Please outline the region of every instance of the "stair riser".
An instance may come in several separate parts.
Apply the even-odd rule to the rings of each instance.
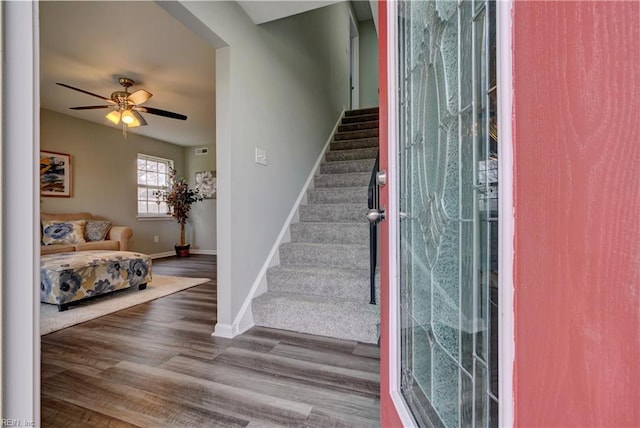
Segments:
[[[378,137],[379,133],[378,128],[375,129],[365,130],[342,132],[337,132],[334,136],[334,141],[348,140],[364,138]]]
[[[342,339],[354,340],[366,343],[377,343],[377,325],[379,317],[378,306],[364,304],[356,308],[348,308],[336,307],[332,301],[299,301],[285,296],[267,297],[260,296],[252,301],[252,311],[255,324],[259,326],[288,330],[317,335],[334,337]],[[376,392],[380,385],[373,384],[369,387]]]
[[[369,269],[369,251],[368,247],[358,246],[346,246],[314,245],[295,243],[283,244],[280,248],[280,261],[283,266],[314,266],[332,268],[359,269]]]
[[[377,138],[368,138],[352,140],[334,141],[330,143],[330,151],[350,150],[354,149],[373,148],[378,148],[379,143],[379,139]]]
[[[339,125],[338,132],[344,132],[360,130],[375,129],[379,129],[379,122],[376,120],[374,121],[358,122]]]
[[[375,159],[378,153],[378,147],[373,147],[371,148],[360,149],[350,150],[344,150],[330,151],[326,153],[325,157],[325,161],[329,162],[334,161],[360,160],[363,159]]]
[[[368,243],[369,235],[369,228],[367,223],[363,221],[361,224],[357,223],[349,224],[321,223],[307,222],[292,224],[290,229],[292,242],[330,243],[364,245]]]
[[[324,297],[331,297],[345,299],[352,299],[364,303],[368,303],[370,299],[370,291],[369,275],[368,271],[344,271],[346,274],[337,274],[332,271],[328,272],[324,271],[312,272],[307,270],[291,271],[277,266],[268,270],[267,275],[267,280],[269,291],[273,291],[299,293]]]
[[[370,172],[365,172],[363,173],[337,174],[328,174],[316,175],[314,178],[314,186],[317,188],[333,188],[356,187],[365,187],[369,185],[370,177]]]
[[[376,113],[373,114],[353,116],[346,116],[342,118],[341,124],[349,124],[353,123],[366,122],[375,121],[379,120],[379,115]]]
[[[323,188],[309,189],[307,192],[308,204],[340,204],[344,203],[348,204],[367,203],[368,197],[367,188],[357,187],[359,188]]]
[[[322,163],[320,167],[320,174],[336,174],[360,172],[371,172],[375,163],[375,159],[365,159],[363,160],[335,161]]]
[[[328,222],[332,221],[341,222],[362,222],[366,217],[368,210],[367,206],[364,204],[352,205],[317,205],[301,205],[299,212],[300,221],[309,222]]]

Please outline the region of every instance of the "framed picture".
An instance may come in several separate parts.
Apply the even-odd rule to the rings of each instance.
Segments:
[[[195,173],[195,186],[200,192],[202,196],[206,199],[212,199],[216,198],[216,171],[201,171]]]
[[[40,192],[41,196],[67,197],[71,197],[71,156],[68,154],[45,151],[40,151]]]

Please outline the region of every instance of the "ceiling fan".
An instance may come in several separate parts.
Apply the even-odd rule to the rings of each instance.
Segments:
[[[56,84],[64,87],[96,97],[108,102],[110,104],[104,105],[70,107],[70,109],[77,110],[89,110],[106,108],[113,110],[106,115],[107,119],[116,125],[122,123],[125,133],[127,127],[135,127],[148,125],[146,121],[140,112],[147,113],[180,120],[186,120],[188,116],[168,111],[140,105],[147,101],[152,97],[151,93],[143,89],[138,90],[132,93],[128,92],[129,88],[135,84],[134,80],[126,77],[118,77],[119,84],[124,87],[124,91],[114,91],[109,98],[78,88],[62,83],[57,82]]]

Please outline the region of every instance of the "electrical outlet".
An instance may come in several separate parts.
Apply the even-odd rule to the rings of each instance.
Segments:
[[[154,237],[154,243],[158,243],[159,241],[159,237],[160,236],[156,235]]]

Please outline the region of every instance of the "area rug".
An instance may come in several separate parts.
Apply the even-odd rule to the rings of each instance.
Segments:
[[[210,281],[208,278],[193,278],[155,275],[145,290],[138,290],[138,287],[133,287],[97,298],[79,302],[70,306],[66,311],[59,312],[56,305],[41,303],[40,312],[40,334],[43,335],[121,310],[187,289]]]

